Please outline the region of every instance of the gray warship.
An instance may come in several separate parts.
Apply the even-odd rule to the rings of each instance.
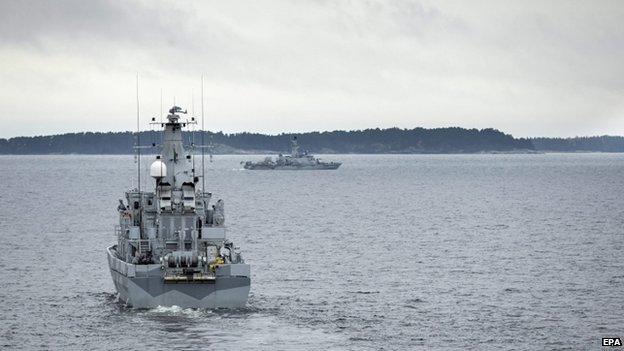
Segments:
[[[187,113],[175,105],[169,112],[166,123],[152,123],[164,128],[160,153],[150,167],[150,175],[153,179],[154,192],[142,191],[140,187],[140,155],[139,160],[139,187],[125,192],[125,201],[119,200],[119,224],[115,228],[118,243],[107,248],[107,257],[111,275],[120,300],[133,308],[151,308],[159,306],[179,306],[185,308],[233,308],[245,306],[250,289],[250,266],[244,262],[239,248],[226,238],[226,232],[223,200],[219,200],[210,205],[211,193],[204,190],[195,171],[194,155],[185,150],[182,140],[182,129],[193,121],[180,122],[180,113]],[[202,184],[206,180],[202,173]]]
[[[287,155],[279,154],[275,161],[272,157],[267,157],[263,160],[258,162],[253,162],[249,161],[241,163],[245,169],[250,170],[334,170],[340,167],[342,163],[338,162],[323,162],[306,151],[302,152],[299,151],[299,147],[296,136],[291,139],[291,154]]]

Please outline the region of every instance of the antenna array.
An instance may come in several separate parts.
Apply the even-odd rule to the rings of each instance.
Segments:
[[[138,190],[140,194],[141,188],[141,162],[140,141],[140,137],[139,104],[139,75],[137,72],[136,77],[136,111],[137,133],[137,142],[136,146],[138,163],[137,168],[137,176]]]

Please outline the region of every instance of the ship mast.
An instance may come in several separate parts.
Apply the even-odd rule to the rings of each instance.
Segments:
[[[192,89],[191,91],[192,116],[191,120],[193,123],[191,131],[191,141],[192,163],[192,169],[193,179],[195,179],[196,170],[195,167],[195,156],[196,152],[195,151],[196,147],[195,142],[195,134],[196,124],[197,124],[195,120],[194,99],[194,94]]]
[[[137,180],[139,194],[141,190],[141,162],[140,141],[140,137],[139,104],[139,76],[137,72],[136,77],[136,111],[137,133],[137,142],[136,146],[137,154],[137,159],[138,163],[137,168]]]
[[[205,159],[205,149],[204,151],[205,143],[205,138],[204,115],[204,79],[202,74],[201,79],[201,117],[202,121],[201,122],[202,144],[202,163],[201,161],[202,167],[202,193],[205,192],[205,165],[204,167]],[[203,199],[203,194],[202,197]]]

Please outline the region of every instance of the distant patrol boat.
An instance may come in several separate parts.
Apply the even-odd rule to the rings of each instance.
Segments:
[[[257,162],[253,162],[249,161],[241,163],[245,169],[252,170],[334,170],[340,167],[342,163],[338,162],[323,162],[307,152],[299,152],[299,146],[297,142],[297,138],[293,137],[291,141],[291,155],[286,155],[279,154],[275,161],[270,157],[265,158],[265,160]]]
[[[154,192],[142,191],[140,187],[125,192],[125,202],[121,200],[118,207],[119,224],[116,228],[118,243],[107,248],[107,256],[111,275],[120,300],[135,308],[151,308],[159,306],[178,306],[186,308],[205,308],[240,307],[245,305],[250,291],[250,266],[244,262],[239,248],[226,238],[226,232],[223,199],[210,206],[211,193],[199,186],[194,166],[194,156],[185,150],[182,140],[182,128],[194,122],[181,122],[179,113],[187,113],[175,105],[169,111],[166,123],[159,123],[164,129],[162,151],[150,167],[150,175],[154,180]],[[140,181],[140,154],[139,150],[139,177]]]

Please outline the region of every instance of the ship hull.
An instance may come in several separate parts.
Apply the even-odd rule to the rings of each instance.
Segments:
[[[334,170],[340,167],[341,163],[329,163],[325,164],[301,165],[276,165],[272,167],[267,166],[263,165],[245,165],[244,168],[248,170]]]
[[[266,165],[250,164],[246,164],[245,166],[244,164],[244,169],[251,170],[272,170],[276,168],[274,166]]]
[[[228,273],[237,271],[248,276],[224,274],[216,277],[213,281],[168,283],[164,281],[160,265],[155,264],[147,265],[137,265],[129,264],[116,257],[114,247],[110,247],[107,251],[110,271],[114,284],[119,296],[119,300],[134,308],[152,308],[160,306],[178,306],[184,308],[240,308],[246,305],[250,288],[249,265],[231,265],[235,266],[247,266],[234,269],[227,269]]]

